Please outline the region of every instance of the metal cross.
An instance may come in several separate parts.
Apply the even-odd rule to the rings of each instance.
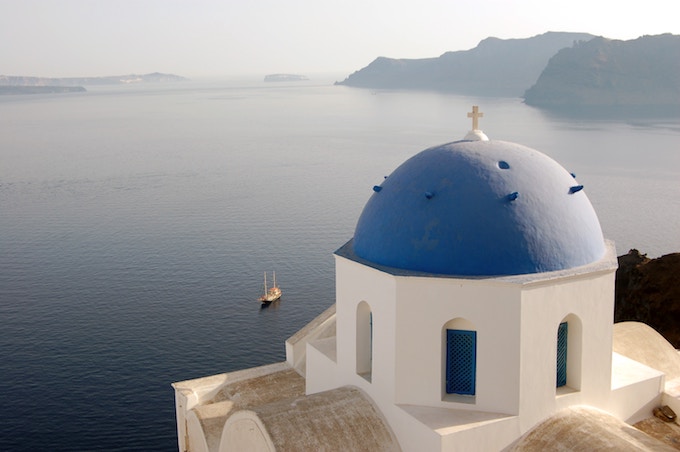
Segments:
[[[473,106],[472,108],[473,112],[468,112],[467,115],[468,118],[472,118],[473,121],[473,125],[472,130],[479,130],[478,125],[478,119],[484,116],[484,114],[480,112],[479,111],[479,107],[477,106]]]

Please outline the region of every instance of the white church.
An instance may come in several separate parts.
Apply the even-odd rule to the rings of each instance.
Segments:
[[[617,255],[613,243],[604,239],[596,213],[576,178],[548,156],[523,145],[489,139],[478,127],[479,110],[472,108],[473,129],[462,140],[429,148],[413,156],[375,187],[358,221],[353,238],[335,252],[336,303],[286,341],[286,362],[174,383],[179,451],[409,451],[678,450],[680,435],[668,408],[680,413],[680,354],[654,330],[640,323],[613,324],[614,290]],[[670,423],[653,416],[663,406]],[[649,431],[667,432],[666,440],[654,435]]]

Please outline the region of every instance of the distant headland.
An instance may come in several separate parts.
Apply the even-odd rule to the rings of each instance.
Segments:
[[[85,86],[92,85],[116,85],[150,83],[162,83],[187,81],[188,79],[177,75],[154,72],[147,74],[133,74],[113,76],[89,77],[71,77],[59,78],[24,76],[14,76],[0,75],[0,94],[30,94],[53,93],[84,92],[86,90]]]
[[[527,105],[555,111],[628,110],[641,112],[648,111],[680,112],[680,36],[669,34],[642,37],[627,41],[613,40],[585,33],[550,32],[525,39],[500,39],[491,37],[483,40],[475,48],[465,51],[447,52],[436,58],[410,59],[377,58],[365,68],[355,72],[336,84],[374,89],[414,89],[439,91],[467,95],[524,98]]]
[[[645,109],[680,113],[680,35],[665,34],[654,36],[644,36],[634,40],[622,41],[598,37],[585,42],[577,42],[574,46],[562,49],[553,56],[534,84],[524,94],[525,104],[553,110],[573,109],[580,111],[610,109],[624,109],[630,111]]]
[[[376,89],[411,89],[432,90],[459,94],[504,97],[521,97],[527,88],[535,82],[550,59],[554,55],[561,49],[572,46],[575,42],[592,40],[594,35],[583,33],[549,32],[534,37],[521,39],[502,39],[491,37],[482,40],[475,48],[468,50],[447,52],[436,58],[412,59],[398,59],[379,57],[366,67],[353,73],[344,80],[335,84]]]
[[[85,88],[81,86],[39,86],[35,85],[27,86],[5,85],[0,85],[0,95],[29,94],[67,93],[80,92],[86,92]]]

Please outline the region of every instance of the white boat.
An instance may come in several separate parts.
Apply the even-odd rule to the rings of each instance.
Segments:
[[[273,284],[271,288],[268,288],[267,281],[267,274],[265,271],[264,276],[264,294],[258,300],[264,304],[268,304],[280,299],[282,294],[281,290],[276,284],[276,279],[275,272],[273,272]]]

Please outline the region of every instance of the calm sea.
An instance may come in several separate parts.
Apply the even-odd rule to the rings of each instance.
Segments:
[[[470,127],[466,114],[474,103],[486,114],[480,124],[490,138],[519,142],[548,154],[577,175],[597,211],[606,236],[616,241],[619,255],[634,247],[652,256],[680,250],[680,123],[678,119],[575,119],[549,115],[523,105],[519,99],[474,98],[421,92],[374,91],[332,86],[330,80],[280,84],[229,80],[153,86],[98,87],[81,94],[0,97],[0,429],[0,450],[174,450],[176,446],[172,382],[284,360],[284,340],[334,302],[334,274],[332,252],[353,236],[354,225],[374,186],[408,157],[428,147],[462,138]],[[258,303],[264,271],[275,270],[284,294],[281,303],[262,310]]]

